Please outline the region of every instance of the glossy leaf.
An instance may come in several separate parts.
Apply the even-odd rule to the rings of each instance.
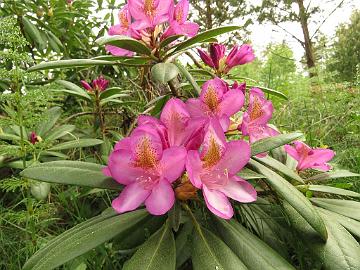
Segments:
[[[261,270],[268,269],[266,270],[291,269],[296,269],[280,255],[264,242],[246,229],[235,220],[231,220],[227,221],[219,218],[215,218],[216,226],[223,240],[241,260],[246,265],[249,270]]]
[[[355,219],[360,221],[360,202],[348,200],[335,199],[317,198],[311,198],[311,201],[316,205],[320,207],[339,214]]]
[[[35,166],[29,167],[21,172],[21,176],[32,179],[45,182],[83,186],[106,189],[113,189],[117,190],[121,189],[121,185],[111,178],[104,175],[101,170],[102,170],[103,166],[98,164],[93,163],[89,163],[77,161],[51,161],[53,162],[42,163]]]
[[[88,147],[98,145],[103,143],[103,141],[102,140],[94,139],[78,139],[76,140],[70,141],[58,144],[48,149],[48,150],[53,151],[65,150],[69,149],[76,148]]]
[[[276,136],[265,138],[255,142],[251,145],[251,155],[254,156],[258,154],[266,152],[291,142],[304,135],[301,133],[290,133],[288,134],[281,134]]]
[[[75,126],[73,125],[61,125],[63,126],[56,127],[51,130],[44,135],[43,139],[47,140],[48,141],[52,141],[62,137],[70,133],[75,130]]]
[[[70,60],[61,60],[45,62],[41,62],[41,63],[31,67],[26,71],[31,72],[42,70],[54,69],[59,68],[61,69],[66,68],[87,67],[95,66],[110,65],[114,65],[118,63],[116,62],[102,60],[82,59],[72,59]]]
[[[158,63],[151,68],[151,75],[153,80],[162,83],[166,83],[170,81],[176,77],[178,75],[179,71],[176,65],[172,63]]]
[[[163,227],[150,237],[136,252],[131,258],[131,259],[127,261],[122,269],[125,270],[141,269],[152,270],[175,270],[176,260],[175,242],[173,234],[170,227],[167,222]]]
[[[111,45],[124,49],[141,54],[146,55],[151,55],[151,51],[149,48],[139,41],[135,39],[125,36],[118,35],[114,35],[114,36],[103,37],[96,40],[96,42],[100,45]]]
[[[126,234],[137,224],[141,223],[148,214],[145,210],[139,210],[115,216],[112,210],[109,214],[101,215],[90,220],[80,224],[60,235],[51,241],[43,248],[34,254],[26,263],[23,268],[23,270],[51,270],[81,255],[120,234]]]
[[[159,46],[160,49],[164,48],[168,45],[180,38],[184,36],[182,35],[172,35],[174,36],[169,36],[169,37],[161,41],[161,42]]]
[[[272,189],[291,205],[321,236],[325,241],[327,238],[327,233],[325,225],[319,214],[305,196],[286,180],[277,174],[273,171],[261,164],[253,160],[250,160],[249,165],[254,169],[266,177],[266,182],[270,185]]]

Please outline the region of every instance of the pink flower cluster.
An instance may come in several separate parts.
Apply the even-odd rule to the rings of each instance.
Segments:
[[[85,89],[89,92],[97,91],[101,92],[107,89],[108,85],[109,85],[109,81],[104,78],[103,76],[99,76],[99,77],[93,80],[91,84],[85,81],[86,80],[81,80],[80,82]]]
[[[187,18],[189,10],[189,0],[181,0],[175,5],[173,0],[128,0],[128,2],[119,12],[118,16],[119,20],[119,24],[112,26],[107,33],[110,35],[122,35],[134,38],[142,41],[151,47],[153,47],[154,40],[158,39],[162,40],[170,36],[177,35],[183,35],[189,37],[196,35],[200,27],[195,23],[187,21]],[[133,52],[107,44],[106,50],[112,54],[118,56],[132,56]]]

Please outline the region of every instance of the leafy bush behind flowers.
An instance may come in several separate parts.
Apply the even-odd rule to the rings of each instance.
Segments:
[[[101,56],[91,59],[62,60],[42,63],[28,70],[35,71],[54,68],[113,65],[150,66],[150,76],[153,83],[161,85],[174,96],[164,103],[159,118],[148,115],[140,115],[137,120],[137,126],[129,135],[116,143],[105,167],[99,164],[74,161],[55,161],[38,164],[24,170],[21,176],[41,181],[115,190],[121,193],[113,199],[112,206],[101,214],[72,228],[50,241],[27,261],[23,269],[53,269],[114,238],[119,250],[127,250],[131,257],[123,264],[123,269],[345,269],[360,269],[360,248],[356,239],[360,238],[359,202],[352,199],[360,197],[358,193],[326,185],[327,181],[336,178],[357,176],[349,171],[332,171],[329,162],[335,154],[331,149],[312,149],[300,140],[302,133],[282,133],[269,123],[273,112],[272,102],[265,97],[265,93],[284,98],[283,94],[269,88],[254,87],[231,76],[229,72],[233,67],[251,62],[255,57],[250,45],[236,45],[229,51],[213,39],[218,35],[236,30],[237,26],[225,26],[197,34],[199,26],[187,20],[189,1],[181,0],[176,5],[171,1],[130,0],[119,12],[119,23],[109,29],[109,36],[97,40],[113,56]],[[177,56],[202,43],[210,43],[209,52],[197,50],[206,67],[201,70],[187,69],[177,60]],[[96,112],[101,113],[101,103],[98,99],[106,90],[108,82],[100,77],[91,84],[82,82],[84,88],[96,96]]]

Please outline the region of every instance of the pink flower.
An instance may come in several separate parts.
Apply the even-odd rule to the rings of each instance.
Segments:
[[[191,182],[194,186],[202,190],[205,201],[207,206],[210,211],[222,218],[229,219],[233,216],[233,209],[228,199],[228,197],[240,202],[252,202],[256,200],[257,196],[256,191],[253,186],[236,175],[247,163],[250,158],[250,147],[248,143],[244,141],[238,141],[226,142],[225,136],[219,123],[216,119],[212,119],[208,126],[201,152],[193,150],[189,151],[186,162],[186,169]]]
[[[169,14],[170,19],[169,22],[169,26],[165,32],[162,37],[163,39],[170,36],[175,35],[184,35],[190,37],[192,37],[196,35],[199,29],[199,25],[195,23],[186,20],[188,15],[189,7],[189,1],[187,0],[180,0],[174,8],[174,3],[172,3]]]
[[[169,20],[169,11],[173,0],[128,0],[128,4],[131,16],[135,19],[133,26],[135,30],[140,30],[148,28],[154,28],[156,26]]]
[[[304,143],[299,141],[294,142],[295,148],[289,145],[285,145],[285,151],[293,158],[298,161],[297,168],[298,171],[309,169],[309,168],[322,170],[327,171],[331,169],[331,166],[325,162],[329,161],[335,156],[335,152],[329,149],[320,149],[322,148],[313,149]]]
[[[220,122],[224,132],[228,129],[230,122],[230,116],[236,113],[240,110],[244,103],[244,96],[240,89],[234,89],[230,90],[228,86],[224,81],[219,78],[215,78],[206,82],[202,87],[200,98],[191,98],[186,102],[187,108],[191,116],[196,119],[203,119],[205,124],[212,118],[217,118]]]
[[[91,85],[82,79],[80,82],[85,89],[90,92],[97,90],[101,92],[107,89],[109,82],[110,81],[106,80],[102,75],[97,78],[98,79],[93,80]]]
[[[188,111],[184,102],[176,98],[171,98],[166,104],[163,109],[159,119],[149,116],[140,116],[138,119],[139,126],[146,124],[152,125],[157,131],[163,143],[164,147],[177,146],[184,146],[187,150],[198,149],[202,142],[204,134],[203,127],[203,121],[200,119],[192,119]]]
[[[109,35],[123,35],[127,36],[132,37],[135,35],[133,32],[131,25],[131,17],[129,12],[128,5],[126,5],[119,11],[118,16],[119,20],[119,24],[111,26],[108,32]],[[111,45],[106,45],[105,47],[106,51],[110,52],[112,55],[119,56],[133,56],[134,53],[130,51]]]
[[[38,142],[39,142],[39,140],[37,134],[33,131],[32,131],[29,137],[29,139],[30,143],[34,145],[35,144]]]
[[[131,211],[137,208],[144,202],[147,209],[152,215],[162,215],[169,211],[173,205],[175,200],[175,196],[171,184],[183,174],[187,150],[183,147],[171,147],[164,150],[163,143],[156,129],[151,124],[144,124],[133,131],[130,137],[124,139],[117,144],[115,149],[109,157],[109,161],[108,166],[103,169],[105,175],[113,177],[116,181],[125,186],[119,197],[113,200],[112,205],[115,210],[120,213]]]
[[[261,139],[279,134],[276,130],[272,128],[267,125],[269,121],[272,117],[273,110],[273,106],[271,101],[266,100],[264,93],[258,88],[253,88],[250,90],[249,101],[249,106],[247,110],[243,115],[243,119],[241,124],[239,128],[244,136],[249,136],[250,144]]]
[[[221,44],[216,43],[212,43],[210,46],[209,54],[198,48],[198,53],[205,64],[215,69],[218,74],[227,74],[233,67],[251,62],[256,58],[254,54],[251,46],[247,44],[241,46],[235,45],[227,56],[225,56],[226,50],[225,46]]]

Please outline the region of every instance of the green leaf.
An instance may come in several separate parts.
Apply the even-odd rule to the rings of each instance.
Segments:
[[[103,105],[104,105],[110,102],[116,102],[127,103],[132,101],[125,101],[118,99],[121,98],[126,98],[130,96],[127,94],[115,94],[111,96],[110,97],[101,99],[100,104]]]
[[[360,202],[354,201],[337,199],[315,198],[311,198],[311,201],[316,205],[320,207],[331,211],[360,221]]]
[[[46,182],[64,184],[84,186],[97,188],[118,190],[121,189],[121,185],[111,178],[105,176],[102,172],[103,166],[98,164],[93,163],[89,163],[77,161],[53,161],[51,162],[43,163],[27,168],[21,172],[21,176],[28,178]]]
[[[304,182],[302,178],[295,172],[287,167],[287,166],[273,158],[268,155],[267,156],[259,158],[256,157],[252,157],[256,160],[280,172],[294,180],[300,183],[304,184]]]
[[[191,240],[194,228],[192,223],[189,219],[180,229],[175,240],[176,250],[176,267],[177,269],[187,261],[191,256]]]
[[[284,94],[276,90],[261,86],[252,85],[248,85],[247,83],[247,87],[250,88],[254,87],[256,88],[260,88],[264,92],[269,94],[272,95],[279,97],[283,99],[288,100],[287,96]]]
[[[243,263],[223,241],[215,235],[209,231],[202,227],[198,226],[193,233],[192,250],[191,254],[192,258],[193,270],[207,270],[211,269],[218,270],[236,270],[247,269]]]
[[[30,191],[33,196],[38,200],[44,200],[47,198],[50,191],[50,184],[45,182],[33,181],[32,181],[30,185]]]
[[[191,85],[196,92],[199,96],[201,92],[201,89],[197,82],[195,80],[185,67],[178,61],[176,61],[175,64],[178,68],[181,73],[187,80]]]
[[[260,179],[265,178],[264,176],[253,171],[247,168],[243,168],[237,175],[242,178],[246,180],[256,179]]]
[[[175,270],[176,261],[176,257],[175,242],[173,234],[168,223],[165,223],[163,227],[150,237],[137,251],[130,260],[125,263],[123,270],[145,269],[148,270]]]
[[[1,140],[5,140],[18,141],[22,139],[17,135],[4,133],[0,133],[0,138]]]
[[[70,141],[58,144],[54,146],[47,150],[54,151],[65,150],[69,149],[76,148],[88,147],[98,145],[103,143],[103,141],[98,139],[78,139],[76,140]]]
[[[109,65],[114,65],[118,63],[116,62],[102,60],[82,59],[73,59],[69,60],[61,60],[45,62],[41,62],[41,63],[31,67],[26,71],[31,72],[42,70],[54,69],[59,68],[65,68],[86,67],[96,66]]]
[[[319,192],[329,193],[334,194],[345,196],[356,197],[360,197],[360,193],[359,193],[352,191],[334,187],[322,185],[308,185],[303,187],[308,187],[308,190]],[[298,186],[298,187],[302,187],[303,186]]]
[[[108,98],[114,95],[120,94],[124,94],[125,90],[119,87],[110,87],[112,88],[108,88],[104,91],[100,93],[100,99],[103,99]]]
[[[258,154],[266,152],[291,142],[304,135],[301,133],[291,133],[289,134],[281,134],[276,136],[265,138],[255,142],[251,145],[251,155],[254,156]]]
[[[59,40],[57,36],[52,33],[51,31],[47,31],[48,38],[49,44],[54,51],[59,52],[63,49],[63,45],[61,41]]]
[[[27,261],[22,270],[51,270],[81,255],[120,234],[125,235],[137,224],[141,223],[148,214],[144,209],[131,212],[115,216],[113,212],[105,215],[101,215],[90,220],[80,224],[58,236],[37,252]]]
[[[168,216],[170,227],[176,232],[179,230],[181,217],[181,211],[182,213],[181,207],[178,201],[177,200],[174,204],[172,209],[168,212]]]
[[[254,169],[265,176],[267,180],[266,181],[271,187],[275,191],[294,208],[321,236],[325,241],[327,238],[327,233],[325,225],[323,221],[318,213],[314,208],[307,198],[299,191],[287,181],[273,171],[261,164],[253,160],[250,160],[249,165]]]
[[[135,39],[125,36],[118,35],[114,35],[114,36],[103,37],[96,40],[96,42],[100,45],[111,45],[124,49],[141,54],[146,55],[151,55],[151,51],[149,48],[139,41]]]
[[[161,42],[159,46],[159,49],[165,48],[168,45],[178,39],[184,36],[182,35],[172,35],[174,36],[170,36],[162,41]]]
[[[36,134],[41,137],[43,137],[48,131],[52,129],[57,121],[60,117],[61,113],[61,108],[59,107],[55,107],[48,109],[45,113],[43,117],[44,120],[38,124],[38,125],[36,128]]]
[[[170,81],[176,77],[178,75],[179,71],[176,65],[172,63],[158,63],[151,68],[151,75],[153,80],[164,84]]]
[[[349,171],[345,170],[338,170],[340,171],[327,172],[318,174],[306,179],[305,181],[319,181],[335,179],[339,178],[352,177],[359,177],[360,175],[360,174],[353,173]]]
[[[74,130],[75,130],[75,126],[73,125],[61,125],[63,126],[56,127],[52,129],[44,135],[43,139],[47,140],[48,141],[52,141],[62,137],[69,134],[70,133]]]
[[[246,265],[249,270],[261,270],[296,269],[280,255],[264,242],[246,229],[235,220],[230,220],[228,221],[214,217],[216,226],[223,240],[241,260]]]
[[[171,55],[175,53],[185,49],[195,44],[197,44],[219,35],[233,31],[240,29],[240,27],[238,26],[223,26],[218,28],[214,28],[210,30],[205,31],[185,41],[180,43],[175,46],[176,48],[171,54]]]
[[[22,19],[23,26],[26,33],[31,39],[39,50],[43,50],[46,46],[46,44],[43,39],[42,40],[41,34],[37,27],[27,18],[23,16]]]
[[[81,97],[86,99],[90,101],[91,99],[90,95],[86,92],[86,90],[82,88],[71,82],[63,80],[57,80],[56,83],[66,88],[67,92],[69,93],[73,93],[73,94]]]

